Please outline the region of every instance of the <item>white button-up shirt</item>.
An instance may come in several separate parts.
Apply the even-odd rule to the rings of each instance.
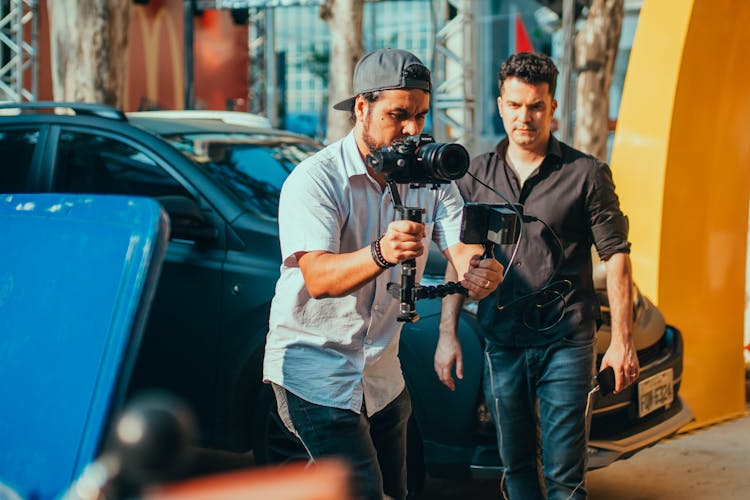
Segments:
[[[398,218],[388,189],[382,190],[376,181],[368,174],[355,142],[354,135],[350,134],[302,162],[289,176],[282,189],[279,208],[279,223],[282,260],[281,272],[272,304],[264,363],[264,381],[275,383],[302,398],[315,404],[351,410],[360,414],[364,400],[369,416],[379,411],[399,395],[405,386],[398,356],[401,323],[397,322],[400,302],[387,293],[387,283],[400,281],[400,266],[387,269],[375,279],[345,297],[314,299],[308,293],[294,253],[320,250],[335,253],[349,253],[367,246],[387,229],[389,223]],[[455,184],[443,185],[439,189],[415,188],[399,184],[398,191],[405,207],[422,207],[427,239],[434,240],[442,251],[458,242],[463,203]],[[428,252],[417,259],[417,283],[423,274]]]

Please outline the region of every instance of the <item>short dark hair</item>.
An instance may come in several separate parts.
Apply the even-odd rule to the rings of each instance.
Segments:
[[[431,82],[431,74],[429,69],[422,65],[416,64],[408,66],[404,69],[404,77],[410,79]],[[381,97],[383,90],[379,90],[377,91],[367,92],[360,94],[369,104],[377,101]],[[356,115],[353,108],[350,115],[350,121],[352,125],[356,122]]]
[[[501,96],[504,80],[511,78],[517,78],[524,82],[529,84],[548,83],[550,94],[554,96],[556,88],[556,83],[558,70],[551,58],[543,54],[532,52],[521,52],[511,56],[503,62],[499,71],[498,78],[498,86]]]

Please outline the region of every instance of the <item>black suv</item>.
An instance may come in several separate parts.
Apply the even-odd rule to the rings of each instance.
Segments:
[[[109,107],[79,104],[31,103],[0,105],[0,193],[58,192],[143,195],[159,199],[171,218],[171,239],[129,392],[151,387],[165,388],[185,399],[197,414],[203,446],[240,452],[253,448],[257,462],[280,461],[304,452],[277,422],[271,390],[261,384],[261,366],[270,305],[281,264],[276,217],[280,186],[297,163],[322,146],[306,137],[274,130],[256,116],[189,112],[123,114]],[[401,336],[400,358],[413,403],[413,416],[409,424],[409,490],[418,490],[426,472],[439,477],[497,477],[502,466],[498,457],[494,429],[482,396],[483,342],[470,302],[461,318],[458,332],[464,355],[464,376],[453,393],[441,385],[433,371],[433,357],[438,335],[440,300],[418,301],[419,321],[405,326]],[[600,467],[630,455],[677,431],[693,417],[678,394],[682,370],[682,337],[679,330],[666,324],[658,309],[634,288],[635,341],[642,369],[638,383],[616,395],[593,398],[589,467]],[[432,251],[421,284],[435,285],[441,280],[445,265],[439,252]],[[603,279],[597,284],[605,323],[597,334],[599,356],[609,344],[608,313]],[[67,110],[70,114],[43,113],[54,108]]]
[[[152,386],[167,389],[190,403],[198,419],[203,446],[239,451],[251,448],[254,425],[256,411],[267,414],[269,396],[259,405],[261,366],[270,304],[280,266],[276,219],[278,198],[282,183],[299,161],[321,148],[318,143],[306,137],[266,128],[251,128],[191,112],[191,119],[148,118],[148,113],[137,113],[130,118],[108,107],[80,104],[35,103],[0,106],[0,193],[56,192],[141,195],[157,198],[170,215],[171,239],[130,386],[130,394]],[[69,114],[42,112],[62,108]]]

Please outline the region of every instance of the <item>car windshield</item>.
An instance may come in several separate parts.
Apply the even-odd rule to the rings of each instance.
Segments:
[[[278,202],[282,184],[296,165],[319,149],[316,145],[293,137],[269,134],[260,134],[192,133],[171,135],[163,137],[180,151],[198,164],[205,172],[232,195],[246,208],[260,215],[271,218],[276,218],[278,213]]]

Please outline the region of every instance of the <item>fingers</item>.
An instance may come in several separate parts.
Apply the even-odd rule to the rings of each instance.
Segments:
[[[453,375],[453,368],[455,364],[455,374],[458,379],[463,379],[463,362],[460,348],[457,343],[450,341],[446,341],[441,338],[436,349],[434,360],[434,368],[439,380],[451,391],[455,390],[456,384]]]
[[[453,378],[450,374],[450,372],[446,372],[448,373],[440,376],[439,375],[440,380],[449,390],[454,391],[455,391],[455,382]]]
[[[624,363],[618,367],[613,366],[615,377],[615,384],[614,393],[618,393],[634,383],[635,383],[640,375],[640,368],[637,362]],[[607,368],[603,363],[602,369]]]
[[[452,363],[448,364],[442,363],[436,360],[434,367],[436,374],[441,383],[442,383],[452,391],[456,390],[455,389],[455,382],[453,378],[451,373]]]
[[[502,280],[503,267],[499,262],[492,258],[486,259],[481,259],[478,255],[471,258],[469,269],[461,283],[469,292],[469,297],[475,300],[480,300],[496,290]]]
[[[426,236],[424,224],[407,220],[397,220],[390,223],[388,227],[388,232],[405,237],[413,237],[421,240]]]
[[[386,261],[393,263],[400,263],[406,260],[414,259],[420,256],[424,253],[424,247],[423,240],[425,236],[424,224],[405,220],[393,221],[389,226],[388,229],[381,239],[380,244],[382,254]]]
[[[630,363],[623,366],[619,373],[620,384],[616,384],[616,393],[634,383],[639,377],[640,371],[639,367],[637,363],[634,364]]]
[[[457,378],[462,380],[463,378],[463,364],[462,357],[458,357],[456,361],[456,374]]]

